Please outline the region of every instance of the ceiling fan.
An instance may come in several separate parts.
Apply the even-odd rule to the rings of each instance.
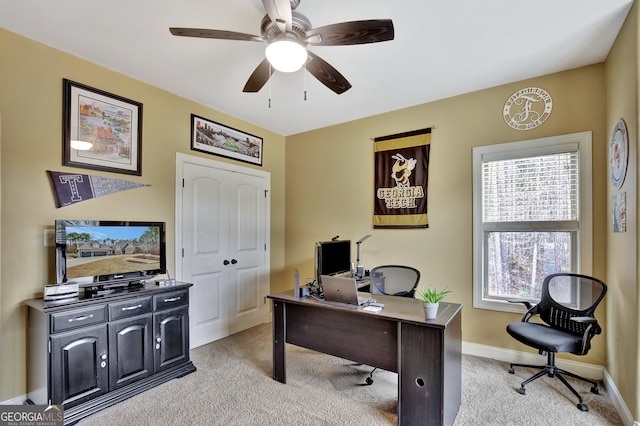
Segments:
[[[319,81],[337,94],[343,93],[352,87],[345,77],[331,65],[317,55],[306,49],[306,45],[323,46],[352,45],[382,42],[394,39],[394,28],[391,19],[364,20],[345,22],[314,28],[305,16],[294,11],[298,6],[301,0],[261,0],[267,13],[261,21],[261,36],[224,30],[170,27],[170,33],[177,36],[246,41],[267,42],[266,57],[251,74],[242,92],[258,92],[269,79],[274,69],[285,72],[296,71],[306,64],[306,69]]]

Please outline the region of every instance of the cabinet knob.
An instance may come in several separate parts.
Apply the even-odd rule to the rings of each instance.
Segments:
[[[106,354],[102,354],[101,357],[102,360],[106,360],[107,359],[107,355]]]
[[[228,266],[230,262],[229,261],[225,259],[223,262],[223,263],[226,267],[227,264]]]
[[[161,337],[157,337],[156,340],[159,344],[162,340]]]
[[[239,262],[235,259],[232,259],[231,262],[232,264],[236,264]]]

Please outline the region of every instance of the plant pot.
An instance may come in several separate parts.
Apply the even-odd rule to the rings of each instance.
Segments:
[[[434,319],[436,318],[439,305],[439,303],[423,303],[423,305],[425,313],[425,319],[430,320],[430,319]]]

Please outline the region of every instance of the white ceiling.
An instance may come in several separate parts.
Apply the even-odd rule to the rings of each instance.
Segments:
[[[634,0],[302,0],[296,11],[306,16],[315,27],[346,21],[370,19],[392,19],[395,27],[395,40],[368,45],[309,47],[344,75],[354,87],[341,95],[336,95],[304,71],[288,74],[276,72],[259,93],[242,93],[245,83],[264,56],[265,43],[176,37],[169,33],[168,27],[187,27],[221,29],[260,35],[260,22],[265,13],[261,0],[1,0],[0,5],[0,24],[3,28],[286,136],[503,84],[604,61]],[[135,93],[116,93],[137,101]],[[307,101],[303,98],[306,83]]]

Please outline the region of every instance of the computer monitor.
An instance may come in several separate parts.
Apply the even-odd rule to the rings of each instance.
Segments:
[[[351,271],[351,244],[350,240],[334,240],[316,243],[316,280],[321,284],[321,275],[332,275],[339,274]]]

